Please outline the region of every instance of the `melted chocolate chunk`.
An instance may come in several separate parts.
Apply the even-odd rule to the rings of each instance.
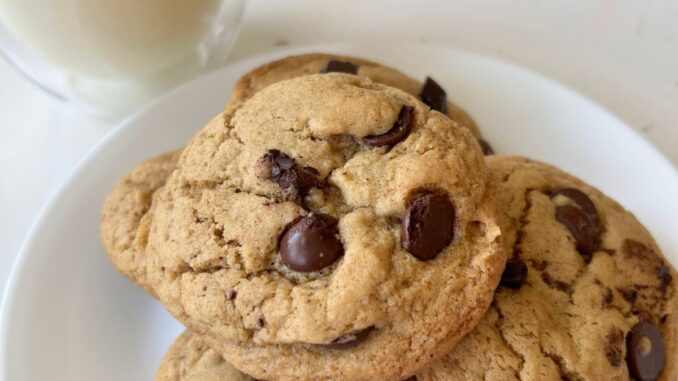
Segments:
[[[527,265],[521,260],[517,258],[514,258],[509,260],[506,264],[505,270],[502,274],[500,284],[505,287],[512,289],[518,289],[522,286],[526,279],[528,270]]]
[[[400,142],[406,138],[411,131],[414,117],[414,108],[410,106],[403,106],[399,113],[398,118],[391,129],[385,133],[380,135],[373,135],[364,137],[363,139],[368,145],[375,146],[386,146],[390,147]]]
[[[664,345],[662,335],[658,328],[653,324],[641,319],[641,321],[633,327],[626,337],[627,351],[626,360],[630,374],[638,381],[652,381],[658,378],[663,368],[665,359]]]
[[[488,142],[483,139],[478,139],[478,143],[480,144],[482,151],[485,156],[493,155],[495,153],[491,146]]]
[[[429,77],[427,77],[422,89],[420,95],[419,95],[422,101],[434,110],[436,110],[444,114],[448,114],[448,107],[446,93],[439,84]]]
[[[349,62],[345,62],[341,61],[332,60],[328,62],[325,68],[321,69],[321,73],[339,72],[344,73],[356,75],[358,70],[358,66]]]
[[[356,331],[340,337],[328,344],[324,344],[321,346],[330,349],[344,349],[353,347],[358,345],[365,341],[374,328],[375,327],[371,326],[364,329]]]
[[[275,149],[271,149],[259,160],[259,176],[266,179],[276,182],[280,187],[288,192],[287,197],[289,199],[298,201],[309,192],[312,188],[321,186],[321,182],[316,178],[319,174],[315,168],[309,167],[301,167],[297,166],[293,159],[284,153]]]
[[[622,360],[622,355],[624,339],[624,333],[620,330],[616,328],[613,328],[606,337],[606,344],[604,349],[606,357],[611,365],[614,367],[620,367]]]
[[[404,249],[422,261],[430,260],[436,257],[439,252],[449,245],[453,238],[454,234],[455,210],[447,195],[425,190],[418,192],[409,203],[401,224],[401,244]]]
[[[312,213],[292,223],[280,239],[280,252],[283,263],[291,269],[300,272],[311,272],[320,270],[330,265],[343,255],[343,247],[339,237],[337,226],[338,221],[332,216],[316,213]]]
[[[591,220],[598,224],[598,217],[597,210],[594,204],[586,194],[574,188],[562,188],[554,190],[549,197],[553,198],[559,195],[564,196],[571,200],[589,216]]]
[[[583,255],[588,262],[596,248],[599,230],[597,226],[582,209],[572,205],[564,205],[556,208],[556,220],[566,227],[570,232],[575,241],[577,250]]]
[[[556,219],[562,224],[567,227],[574,239],[576,244],[577,250],[584,256],[587,261],[590,260],[591,255],[597,248],[600,231],[598,214],[594,204],[586,194],[574,188],[561,188],[553,191],[550,195],[552,199],[558,196],[564,196],[574,203],[556,207]]]

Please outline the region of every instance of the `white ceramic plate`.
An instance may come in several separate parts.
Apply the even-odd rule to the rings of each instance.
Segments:
[[[521,154],[554,164],[597,186],[633,211],[655,236],[674,266],[678,263],[678,173],[656,150],[620,120],[581,95],[541,76],[506,63],[463,52],[418,45],[373,46],[343,44],[318,46],[266,55],[240,62],[197,80],[163,98],[123,123],[98,146],[79,167],[41,214],[24,244],[5,297],[0,330],[0,377],[6,381],[85,380],[150,381],[165,350],[181,328],[159,304],[116,272],[106,258],[100,243],[98,227],[100,209],[106,193],[123,174],[143,159],[184,145],[191,135],[221,109],[230,89],[240,75],[257,65],[281,56],[309,51],[321,51],[353,54],[385,62],[419,78],[431,74],[445,88],[452,99],[472,113],[497,152]]]

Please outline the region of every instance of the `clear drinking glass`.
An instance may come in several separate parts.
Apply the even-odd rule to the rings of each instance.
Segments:
[[[104,116],[116,116],[126,113],[158,94],[199,74],[218,67],[224,63],[238,33],[245,0],[0,0],[0,52],[27,77],[53,95]]]

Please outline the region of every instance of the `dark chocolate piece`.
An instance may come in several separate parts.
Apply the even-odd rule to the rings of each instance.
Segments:
[[[311,213],[293,223],[280,238],[280,252],[283,263],[291,269],[300,272],[311,272],[320,270],[330,265],[343,255],[343,246],[338,237],[337,220],[332,216],[316,213]]]
[[[504,272],[502,274],[500,284],[505,287],[512,289],[518,289],[522,286],[526,279],[527,275],[528,269],[525,263],[521,259],[515,258],[508,261],[505,268]]]
[[[630,374],[638,381],[652,381],[658,378],[664,366],[665,357],[664,346],[662,335],[658,328],[653,324],[643,319],[635,325],[627,335],[626,341],[627,347],[627,353],[626,360]]]
[[[309,192],[312,188],[321,186],[321,182],[316,178],[319,174],[315,168],[298,166],[292,158],[276,149],[271,149],[259,160],[259,176],[275,182],[283,189],[287,191],[287,198],[298,201]]]
[[[403,248],[422,261],[431,260],[446,247],[450,244],[454,235],[455,209],[447,195],[427,190],[423,190],[418,192],[410,202],[405,212],[401,226],[401,244]]]
[[[339,72],[344,73],[356,75],[358,70],[358,66],[349,62],[330,60],[327,64],[321,71],[321,73]]]
[[[410,106],[403,106],[399,113],[398,118],[391,129],[383,134],[379,135],[373,135],[364,137],[363,139],[368,145],[375,146],[386,146],[390,147],[393,146],[407,138],[407,137],[411,131],[414,117],[414,108]]]
[[[445,92],[440,85],[431,78],[427,77],[419,96],[423,102],[433,109],[447,115],[448,111],[447,97]]]

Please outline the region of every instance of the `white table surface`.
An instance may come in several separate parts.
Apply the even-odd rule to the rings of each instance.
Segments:
[[[554,78],[582,92],[619,116],[654,144],[674,165],[678,167],[678,2],[674,0],[637,1],[631,0],[579,0],[543,1],[539,0],[367,1],[362,2],[298,0],[278,1],[250,0],[245,13],[241,34],[231,56],[232,61],[274,49],[325,42],[375,40],[397,48],[398,42],[417,42],[472,51],[513,62]],[[113,126],[89,119],[66,105],[54,100],[30,83],[0,59],[0,290],[4,290],[10,271],[24,237],[44,204],[82,158]]]

